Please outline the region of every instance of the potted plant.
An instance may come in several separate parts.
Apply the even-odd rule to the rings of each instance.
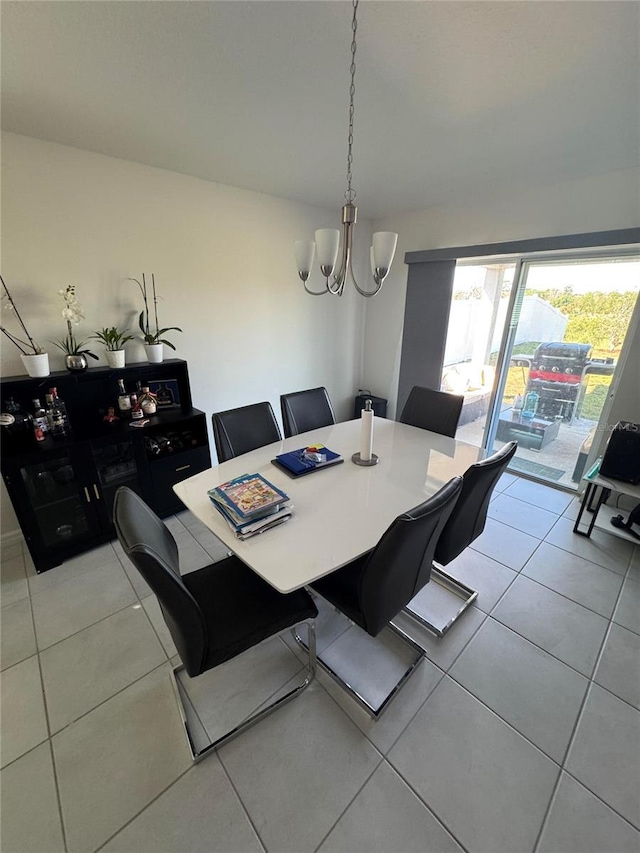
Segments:
[[[65,353],[65,367],[72,372],[79,372],[87,369],[88,365],[86,355],[98,361],[98,357],[85,347],[86,341],[79,341],[74,337],[72,325],[78,325],[84,316],[81,306],[76,297],[74,285],[68,285],[65,289],[58,292],[63,298],[65,305],[61,313],[67,324],[67,337],[53,343]]]
[[[50,372],[48,353],[33,340],[28,331],[2,277],[0,275],[3,291],[1,298],[3,309],[14,314],[18,320],[24,334],[28,338],[28,343],[9,332],[4,326],[0,324],[0,331],[19,349],[24,367],[30,377],[38,378],[48,376]]]
[[[121,331],[115,327],[99,329],[90,337],[103,343],[106,349],[106,358],[108,365],[112,368],[121,368],[125,366],[125,355],[124,344],[129,341],[135,338],[131,335],[127,335],[128,329]]]
[[[143,273],[142,283],[137,279],[129,278],[139,286],[144,302],[144,307],[139,316],[139,325],[149,363],[159,363],[163,361],[163,348],[165,344],[175,351],[175,346],[163,337],[166,332],[173,331],[183,332],[179,327],[159,327],[157,311],[157,298],[154,275],[151,276],[155,326],[155,331],[151,330],[150,313],[147,292],[146,278]]]

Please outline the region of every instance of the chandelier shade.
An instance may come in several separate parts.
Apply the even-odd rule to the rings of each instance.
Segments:
[[[316,244],[312,241],[295,241],[294,245],[295,257],[298,271],[306,271],[307,278],[313,263],[315,254]]]
[[[395,232],[378,232],[373,234],[373,244],[371,248],[373,255],[375,269],[379,270],[383,269],[388,271],[394,258],[398,236]]]
[[[354,101],[355,90],[357,11],[359,0],[353,0],[351,59],[350,71],[351,77],[349,115],[347,170],[347,189],[344,194],[345,202],[342,208],[342,248],[340,244],[340,231],[336,229],[320,229],[315,231],[315,241],[296,241],[294,245],[297,270],[306,292],[317,297],[325,294],[342,295],[346,281],[350,278],[357,292],[364,297],[371,297],[379,292],[391,266],[395,252],[398,235],[392,232],[378,232],[373,235],[373,241],[370,251],[370,263],[374,286],[371,290],[361,288],[356,281],[352,267],[353,234],[357,216],[357,208],[354,203],[356,192],[352,187],[352,160]],[[326,284],[321,290],[312,290],[307,284],[313,263],[316,247],[321,272]],[[341,258],[339,270],[334,273],[339,253]]]
[[[331,276],[336,263],[339,249],[340,233],[338,229],[320,229],[315,231],[315,237],[319,263],[325,277]]]

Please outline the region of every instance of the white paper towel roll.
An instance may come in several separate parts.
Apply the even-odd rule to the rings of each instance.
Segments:
[[[373,425],[374,413],[370,406],[370,401],[367,400],[368,408],[361,411],[361,440],[360,457],[362,461],[370,461],[372,457],[373,437]]]

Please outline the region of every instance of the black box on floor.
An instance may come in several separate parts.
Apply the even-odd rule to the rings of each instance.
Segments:
[[[386,418],[387,406],[387,400],[385,399],[371,394],[365,390],[360,390],[358,395],[355,397],[354,418],[361,418],[361,412],[365,407],[366,400],[369,399],[372,401],[372,408],[376,417]]]

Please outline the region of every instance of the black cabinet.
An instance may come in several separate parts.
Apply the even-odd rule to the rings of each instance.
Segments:
[[[91,541],[99,531],[100,523],[91,500],[90,484],[82,477],[83,465],[79,448],[68,447],[59,449],[53,448],[45,454],[39,454],[37,458],[27,455],[14,459],[3,468],[4,479],[22,525],[28,543],[40,546],[37,550],[53,554],[62,553]]]
[[[184,509],[172,486],[211,465],[205,413],[192,408],[186,361],[172,359],[159,365],[140,364],[117,370],[96,367],[78,375],[60,371],[43,380],[18,377],[1,380],[2,403],[12,396],[26,411],[31,411],[33,397],[43,398],[50,387],[56,387],[68,410],[72,431],[65,439],[37,441],[30,431],[13,434],[6,426],[2,428],[2,474],[37,571],[44,571],[79,553],[116,537],[112,520],[113,502],[118,487],[125,484],[136,491],[161,517]],[[143,428],[135,428],[124,418],[111,423],[104,420],[108,406],[115,406],[118,378],[124,379],[127,390],[134,391],[137,383],[155,382],[166,390],[165,403]]]

